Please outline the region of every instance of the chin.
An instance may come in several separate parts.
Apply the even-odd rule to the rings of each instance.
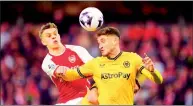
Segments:
[[[53,48],[56,48],[60,46],[57,44],[52,45]]]
[[[101,52],[102,56],[107,56],[107,53],[102,53]]]

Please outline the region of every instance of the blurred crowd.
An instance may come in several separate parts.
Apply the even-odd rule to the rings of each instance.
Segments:
[[[144,80],[144,76],[139,77],[140,79],[141,88],[135,97],[135,104],[140,105],[149,104],[153,105],[158,104],[170,105],[177,104],[193,105],[193,45],[193,24],[159,24],[153,21],[147,21],[145,22],[138,22],[131,24],[127,24],[109,23],[103,26],[113,26],[118,28],[121,33],[121,47],[123,51],[137,52],[142,58],[145,52],[153,61],[156,68],[160,71],[163,76],[164,80],[163,84],[159,85],[155,84],[148,80]],[[55,86],[41,68],[42,62],[48,50],[42,45],[38,35],[38,31],[43,23],[36,24],[32,23],[26,23],[20,24],[20,19],[18,19],[16,24],[11,24],[3,21],[0,27],[1,33],[1,78],[1,104],[15,104],[19,105],[34,104],[55,104],[58,96],[58,92]],[[79,24],[72,24],[67,32],[68,33],[60,33],[63,44],[79,45],[85,47],[91,55],[95,57],[100,55],[97,43],[95,40],[92,32],[88,32],[81,28]],[[59,30],[63,30],[61,27]]]

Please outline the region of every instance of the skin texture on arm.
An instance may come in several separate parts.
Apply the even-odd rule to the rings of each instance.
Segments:
[[[90,103],[91,103],[95,105],[99,104],[98,103],[98,90],[95,82],[93,78],[89,78],[88,80],[89,82],[91,87],[88,89],[87,88],[87,92],[88,96],[86,97]]]
[[[89,102],[95,105],[96,105],[100,104],[98,102],[98,90],[95,84],[90,88],[90,89],[88,93],[88,94],[87,98]]]

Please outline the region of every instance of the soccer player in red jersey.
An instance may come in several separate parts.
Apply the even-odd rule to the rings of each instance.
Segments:
[[[92,79],[86,80],[88,79],[82,79],[74,81],[64,81],[56,77],[55,78],[54,72],[57,68],[59,66],[63,66],[68,69],[75,68],[76,68],[82,65],[89,60],[91,60],[93,57],[88,53],[86,49],[80,46],[68,45],[63,45],[61,42],[60,35],[58,34],[58,30],[56,25],[53,23],[48,23],[44,25],[43,25],[40,30],[39,32],[39,36],[43,45],[46,46],[49,52],[48,53],[45,57],[42,64],[42,68],[44,72],[48,75],[56,86],[59,91],[59,97],[57,103],[58,104],[74,105],[79,104],[79,103],[86,94],[87,92],[87,87],[91,87],[89,81],[93,82]]]

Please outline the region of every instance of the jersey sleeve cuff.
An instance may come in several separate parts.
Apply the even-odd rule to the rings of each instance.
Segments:
[[[146,67],[142,66],[141,66],[139,70],[139,71],[142,75],[142,70]]]
[[[85,76],[81,73],[79,68],[77,68],[77,71],[79,75],[83,78],[86,78],[86,76]]]
[[[97,86],[93,86],[89,89],[92,90],[93,88],[97,88]]]
[[[88,80],[91,86],[92,86],[96,83],[95,82],[93,78],[92,78],[88,79]]]

